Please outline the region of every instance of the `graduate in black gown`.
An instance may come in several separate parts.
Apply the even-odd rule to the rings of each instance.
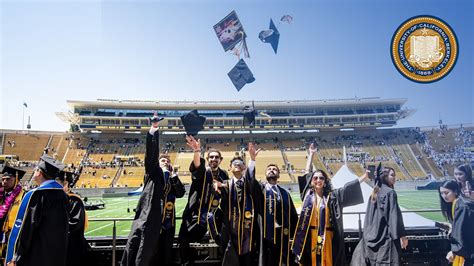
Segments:
[[[307,174],[298,178],[302,200],[303,200],[302,208],[295,233],[292,246],[292,252],[295,254],[297,262],[303,265],[318,265],[330,266],[334,265],[338,266],[347,264],[346,261],[344,241],[343,212],[342,208],[362,203],[363,199],[360,182],[364,182],[368,178],[367,174],[359,178],[347,183],[341,188],[333,189],[330,180],[325,171],[319,169],[311,172],[314,153],[317,152],[314,144],[310,144],[306,170]]]
[[[175,200],[184,196],[185,192],[185,188],[177,174],[172,168],[170,158],[168,154],[162,154],[159,158],[159,163],[164,175],[164,206],[162,220],[162,226],[159,243],[160,257],[160,265],[169,265],[173,262],[172,251],[175,233]]]
[[[396,181],[394,168],[386,167],[383,168],[379,163],[376,174],[374,190],[368,201],[364,224],[363,235],[353,254],[351,265],[401,265],[400,256],[401,258],[401,249],[405,249],[408,244],[405,231],[402,214],[399,207],[397,199],[397,194],[394,189],[394,185]]]
[[[34,171],[33,180],[39,187],[29,191],[25,195],[20,206],[15,223],[8,242],[6,262],[8,266],[15,265],[20,266],[24,265],[55,266],[62,266],[66,265],[66,258],[68,243],[68,231],[69,227],[68,208],[68,197],[64,192],[62,186],[53,179],[66,167],[49,156],[43,155],[38,166]]]
[[[124,253],[122,258],[121,265],[132,266],[138,266],[159,265],[159,252],[165,252],[158,249],[160,235],[162,227],[162,219],[164,196],[164,176],[163,171],[159,164],[159,143],[158,120],[155,116],[146,138],[145,168],[144,185],[143,191],[137,206],[135,215]]]
[[[189,248],[189,243],[196,242],[200,242],[208,231],[210,236],[216,243],[220,243],[220,230],[222,225],[223,213],[219,206],[220,202],[220,196],[211,193],[213,181],[217,181],[222,182],[229,179],[227,172],[219,167],[222,160],[222,156],[219,150],[213,149],[209,149],[207,153],[207,162],[201,156],[201,146],[200,141],[195,139],[192,135],[186,137],[188,147],[192,149],[194,153],[193,160],[189,168],[192,176],[192,181],[189,193],[188,202],[183,212],[181,227],[179,233],[180,253],[181,263],[193,263],[195,256],[194,250]]]
[[[443,214],[451,224],[451,230],[449,234],[449,239],[451,244],[451,248],[446,257],[449,262],[454,266],[470,265],[474,265],[474,202],[463,193],[461,186],[456,180],[450,180],[443,183],[439,188],[441,208]]]
[[[270,266],[275,265],[295,265],[293,253],[290,250],[290,238],[294,234],[298,218],[298,215],[294,206],[290,193],[277,183],[280,176],[280,170],[278,166],[274,164],[270,164],[266,167],[265,176],[267,181],[258,182],[261,193],[256,195],[255,200],[261,229],[262,245],[259,253],[262,264]]]
[[[247,169],[243,157],[235,157],[231,160],[230,169],[232,176],[230,179],[223,182],[215,182],[213,188],[215,194],[221,197],[220,206],[224,214],[220,247],[224,251],[222,265],[228,266],[239,265],[255,265],[255,261],[258,260],[258,255],[260,239],[260,227],[257,221],[256,202],[256,195],[261,193],[261,189],[258,183],[255,179],[255,159],[259,151],[253,143],[249,143],[248,151],[251,158]]]
[[[77,266],[86,265],[89,263],[88,258],[88,245],[84,235],[86,228],[87,230],[88,221],[87,216],[83,202],[79,195],[75,194],[71,189],[74,185],[76,180],[73,173],[64,171],[61,171],[59,176],[56,180],[63,186],[63,190],[67,195],[69,200],[68,204],[69,214],[69,234],[67,254],[67,266]]]

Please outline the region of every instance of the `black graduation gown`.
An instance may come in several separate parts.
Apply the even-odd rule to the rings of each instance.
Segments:
[[[258,182],[255,178],[255,169],[251,176],[248,169],[242,179],[246,179],[244,183],[245,188],[253,199],[254,205],[254,214],[256,216],[253,222],[252,240],[250,244],[252,247],[252,251],[244,255],[239,256],[236,245],[231,239],[231,227],[229,213],[229,191],[231,179],[224,181],[225,187],[221,188],[221,200],[220,204],[223,214],[223,220],[221,232],[221,240],[220,247],[223,252],[222,265],[228,266],[247,265],[254,265],[255,259],[258,259],[258,265],[262,265],[257,253],[260,249],[261,244],[260,241],[261,229],[260,224],[262,224],[261,216],[258,215],[259,195],[262,192]],[[240,203],[241,213],[244,213],[242,204]],[[239,188],[236,188],[237,193],[241,193]],[[242,203],[243,199],[243,194],[240,201]],[[213,191],[214,194],[219,192]]]
[[[36,190],[31,197],[23,222],[22,227],[17,240],[16,249],[13,259],[17,261],[17,266],[29,266],[33,265],[44,266],[62,266],[66,265],[66,259],[68,244],[68,229],[69,231],[68,219],[68,198],[63,190],[55,189]]]
[[[212,186],[212,180],[204,177],[211,173],[206,173],[211,170],[206,168],[206,161],[202,158],[200,158],[200,165],[197,169],[192,161],[189,170],[192,175],[192,181],[188,197],[188,201],[183,212],[182,221],[179,233],[180,253],[181,259],[184,264],[192,255],[190,254],[189,243],[201,241],[208,229],[198,224],[199,209],[202,201],[205,204],[209,204],[210,197],[210,193]],[[229,179],[227,172],[219,168],[218,171],[218,179],[222,182]],[[217,221],[219,230],[221,226],[219,220],[223,219],[216,218],[216,223]],[[203,195],[203,188],[207,191],[206,195]]]
[[[136,209],[135,215],[124,253],[122,258],[121,265],[134,266],[146,266],[156,264],[158,259],[158,245],[162,222],[163,198],[164,176],[158,160],[159,154],[159,133],[157,130],[153,136],[147,132],[145,163],[145,167],[144,188]]]
[[[167,229],[163,226],[163,230],[161,231],[159,243],[160,257],[160,265],[166,265],[170,264],[173,260],[172,254],[172,249],[174,240],[175,232],[175,222],[174,225]],[[185,188],[177,175],[171,176],[165,189],[169,189],[168,194],[174,195],[175,198],[182,198],[185,194]],[[176,221],[176,217],[175,204],[173,204],[173,220]]]
[[[279,265],[281,250],[281,242],[279,237],[278,237],[275,245],[272,240],[264,238],[263,229],[264,231],[264,221],[265,209],[263,205],[266,204],[265,199],[266,188],[265,187],[267,182],[258,182],[258,186],[260,189],[255,196],[255,202],[257,211],[260,230],[260,246],[259,257],[260,265],[270,266],[275,265]],[[281,206],[283,200],[277,201],[276,206],[277,211],[276,213],[277,219],[281,224],[281,215],[289,217],[290,226],[288,234],[291,238],[294,234],[298,220],[298,215],[295,207],[289,192],[278,184],[277,186],[282,197],[288,195],[289,199],[288,206]],[[288,256],[289,256],[289,265],[297,265],[294,262],[294,256],[290,248]],[[286,262],[286,258],[282,258],[282,265],[288,265]],[[277,230],[277,235],[281,236],[281,229]],[[283,209],[283,213],[279,210]]]
[[[364,225],[363,236],[361,240],[354,251],[351,263],[351,265],[400,265],[401,249],[400,238],[406,235],[402,214],[399,207],[395,190],[383,184],[377,195],[377,201],[372,201],[371,196],[368,201]]]
[[[333,263],[334,266],[347,265],[346,258],[344,241],[343,212],[343,208],[363,203],[363,196],[359,181],[357,179],[347,183],[341,188],[335,189],[332,191],[328,200],[328,205],[330,213],[330,223],[333,228],[333,247],[332,251]],[[298,177],[298,179],[301,195],[301,199],[304,200],[307,190],[311,188],[311,180],[314,173],[311,172],[303,176]],[[302,262],[311,261],[310,245],[305,245],[302,257]],[[310,241],[310,239],[306,241]]]
[[[451,237],[450,238],[451,246],[451,250],[455,255],[459,255],[465,259],[465,265],[474,265],[474,201],[461,196],[457,200],[454,210],[454,214]]]
[[[78,266],[87,264],[87,253],[88,245],[84,236],[85,227],[86,219],[86,214],[83,202],[78,195],[73,194],[69,194],[69,235],[67,257],[67,266]]]

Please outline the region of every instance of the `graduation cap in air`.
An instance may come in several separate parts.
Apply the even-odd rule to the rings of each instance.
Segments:
[[[237,90],[238,91],[240,91],[243,87],[244,86],[249,83],[251,83],[256,80],[255,79],[252,73],[243,59],[240,59],[238,63],[234,66],[228,74],[229,77]]]
[[[268,30],[261,31],[259,34],[259,38],[262,42],[266,43],[270,43],[276,55],[277,51],[279,42],[280,34],[278,30],[273,22],[272,18],[270,21],[270,25]]]
[[[14,168],[10,166],[4,166],[1,172],[2,177],[8,176],[9,177],[15,177],[19,180],[24,176],[26,172],[22,170],[15,168]]]
[[[202,116],[199,115],[197,110],[193,110],[188,113],[182,116],[181,117],[182,124],[184,125],[186,132],[187,135],[197,135],[199,131],[204,129],[204,124],[206,120],[206,117]]]
[[[243,109],[243,125],[254,125],[255,121],[256,112],[253,103],[252,106],[245,106]]]
[[[153,116],[149,118],[150,124],[153,123],[158,122],[164,119],[163,117],[159,117],[157,111],[156,113],[155,111]]]
[[[42,156],[41,157],[39,165],[38,163],[38,168],[42,170],[47,176],[52,177],[56,177],[58,176],[60,171],[62,171],[65,167],[65,165],[57,161],[52,157],[48,155],[44,155]]]

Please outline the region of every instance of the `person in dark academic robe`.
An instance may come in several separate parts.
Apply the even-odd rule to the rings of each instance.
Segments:
[[[213,188],[213,193],[221,197],[220,206],[224,215],[222,227],[221,243],[220,244],[221,248],[224,252],[222,261],[222,265],[228,266],[239,265],[255,265],[260,247],[260,228],[257,219],[256,202],[257,194],[261,193],[260,187],[255,178],[255,158],[260,150],[256,150],[254,143],[249,143],[248,151],[251,159],[247,168],[243,158],[238,156],[233,158],[230,163],[230,170],[233,176],[230,179],[223,182],[215,182]],[[257,263],[261,266],[261,260]]]
[[[474,202],[463,193],[462,188],[456,180],[448,180],[441,185],[439,189],[441,209],[443,215],[450,223],[449,239],[451,244],[451,249],[445,258],[454,266],[474,265]]]
[[[280,170],[276,164],[269,164],[266,168],[265,176],[267,181],[259,181],[260,193],[256,193],[255,202],[262,234],[260,236],[262,245],[259,254],[261,264],[270,266],[277,265],[295,265],[293,253],[290,250],[290,238],[294,234],[298,218],[298,215],[289,192],[277,183],[280,176]]]
[[[179,233],[180,255],[182,263],[193,263],[195,256],[194,250],[189,248],[189,243],[196,242],[200,242],[208,231],[210,236],[218,245],[220,241],[220,229],[222,225],[223,213],[219,206],[220,202],[220,195],[216,195],[211,192],[213,182],[217,181],[222,182],[229,179],[227,172],[219,167],[222,160],[222,156],[219,150],[213,149],[209,149],[207,153],[207,163],[201,156],[201,146],[200,141],[191,136],[186,136],[187,144],[194,152],[194,156],[189,169],[192,175],[192,181],[189,193],[188,202],[183,212],[181,227]]]
[[[71,189],[74,185],[76,180],[73,173],[64,171],[61,171],[57,179],[56,180],[63,186],[63,190],[68,196],[69,200],[68,204],[69,214],[69,234],[67,254],[67,266],[77,266],[86,265],[90,263],[88,260],[88,250],[89,246],[84,235],[86,229],[87,231],[88,221],[87,216],[83,202],[79,195],[75,194]]]
[[[151,126],[146,138],[145,168],[144,185],[143,191],[137,205],[135,215],[123,256],[121,261],[121,265],[128,266],[138,266],[159,265],[159,253],[163,252],[158,249],[160,235],[162,227],[162,222],[164,187],[164,175],[158,161],[159,155],[159,144],[158,119]]]
[[[164,206],[162,218],[162,226],[159,243],[160,257],[160,265],[169,265],[173,262],[172,251],[175,233],[175,200],[184,196],[185,192],[185,188],[178,176],[177,173],[173,173],[173,167],[172,169],[170,158],[168,154],[162,154],[159,158],[159,163],[164,175]]]
[[[297,262],[304,265],[319,265],[330,266],[334,265],[338,266],[347,264],[345,254],[344,238],[343,215],[343,208],[362,203],[363,199],[360,183],[365,181],[368,177],[367,174],[359,178],[344,185],[344,187],[337,189],[333,189],[330,180],[325,171],[319,169],[311,172],[313,157],[316,151],[314,144],[310,145],[306,170],[307,174],[298,178],[302,200],[303,200],[301,213],[297,225],[292,246],[292,252],[295,254]]]
[[[7,250],[6,263],[9,266],[15,265],[20,266],[24,265],[55,266],[62,266],[66,265],[66,257],[68,245],[68,232],[69,228],[68,205],[68,199],[61,186],[54,179],[65,166],[58,162],[48,155],[43,155],[39,164],[34,172],[33,179],[38,187],[26,193],[21,203],[14,226],[9,238]]]
[[[405,249],[408,244],[402,214],[397,201],[397,195],[394,189],[394,185],[396,181],[395,172],[393,168],[387,167],[382,168],[380,163],[376,174],[374,190],[368,201],[364,224],[364,228],[362,238],[354,251],[351,263],[351,265],[401,265],[400,256],[401,258],[401,248]]]

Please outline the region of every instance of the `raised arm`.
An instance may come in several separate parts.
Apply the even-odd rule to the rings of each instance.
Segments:
[[[313,160],[314,155],[316,152],[316,148],[314,144],[315,143],[311,143],[311,144],[308,149],[307,161],[305,169],[305,172],[306,174],[312,172]]]
[[[192,149],[194,153],[193,159],[193,163],[195,168],[199,168],[199,167],[201,164],[200,158],[201,154],[201,144],[199,139],[197,140],[191,135],[187,135],[186,138],[187,143],[186,143],[188,147]]]
[[[153,122],[148,133],[147,134],[146,144],[145,163],[145,173],[149,175],[158,168],[159,168],[159,163],[158,159],[159,155],[159,141],[158,122]]]

